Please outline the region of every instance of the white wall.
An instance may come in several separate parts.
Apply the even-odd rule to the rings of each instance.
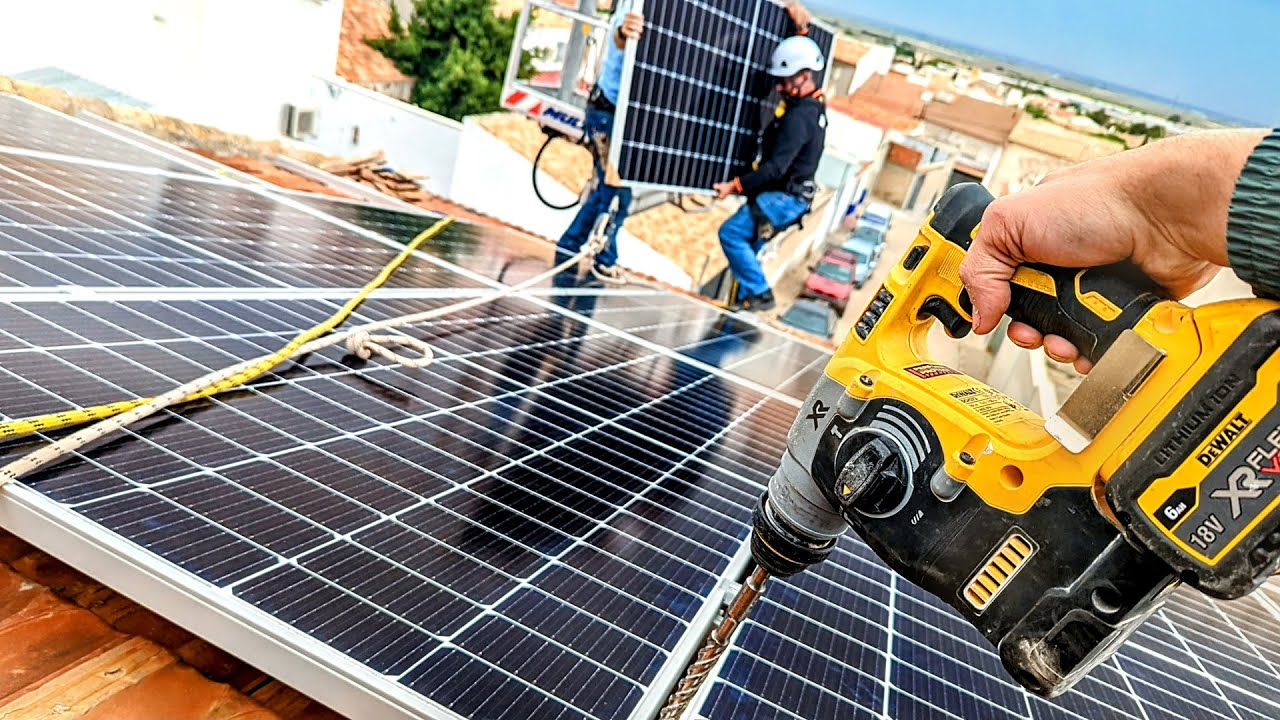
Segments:
[[[826,148],[826,157],[839,160],[846,164],[847,171],[842,184],[831,188],[837,193],[823,215],[820,226],[823,230],[822,237],[836,229],[849,205],[855,200],[860,189],[868,184],[868,175],[873,175],[877,170],[873,167],[863,172],[862,167],[873,165],[883,156],[884,131],[877,127],[854,119],[840,112],[829,112]]]
[[[317,109],[317,136],[305,142],[327,154],[342,157],[368,155],[380,150],[385,151],[389,164],[400,171],[427,176],[422,184],[432,193],[447,197],[451,190],[462,130],[461,123],[336,78],[312,78],[306,102]],[[352,142],[358,128],[358,142]]]
[[[450,196],[453,201],[539,236],[552,240],[558,239],[576,215],[577,209],[557,211],[544,206],[537,198],[531,186],[531,162],[482,128],[475,119],[469,118],[464,122]],[[691,287],[692,279],[675,264],[624,229],[618,233],[619,264],[682,288]],[[548,199],[558,203],[572,198],[572,193],[549,176],[540,174],[539,186]]]
[[[857,64],[848,94],[853,94],[869,80],[873,75],[882,75],[888,73],[892,67],[895,56],[895,51],[893,47],[878,45],[871,45],[866,53]]]
[[[870,162],[876,158],[880,150],[884,137],[884,131],[876,126],[859,121],[843,113],[831,111],[828,115],[828,124],[826,140],[826,150],[848,156],[864,162]]]
[[[7,2],[0,11],[0,74],[10,74],[53,65],[143,100],[156,112],[259,137],[275,137],[280,131],[282,104],[304,97],[312,77],[335,72],[343,1],[336,0],[61,0],[54,2]]]

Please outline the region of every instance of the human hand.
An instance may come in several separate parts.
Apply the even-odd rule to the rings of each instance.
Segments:
[[[1093,267],[1129,259],[1175,298],[1184,297],[1208,282],[1226,261],[1226,217],[1235,181],[1243,164],[1262,135],[1258,130],[1184,136],[1053,173],[1035,188],[996,200],[986,209],[980,229],[959,272],[974,304],[974,330],[983,335],[997,326],[1010,301],[1009,281],[1021,263],[1038,262],[1065,267]],[[1007,334],[1018,345],[1032,349],[1043,346],[1049,356],[1061,362],[1072,362],[1081,373],[1092,367],[1065,338],[1042,335],[1028,325],[1012,323]]]
[[[786,11],[800,34],[806,34],[812,19],[811,13],[797,0],[790,0],[786,7]]]
[[[716,200],[723,200],[727,198],[736,191],[736,186],[733,181],[716,183],[712,186],[716,193]]]
[[[644,31],[644,18],[642,14],[633,12],[626,15],[618,31],[625,40],[639,40]]]

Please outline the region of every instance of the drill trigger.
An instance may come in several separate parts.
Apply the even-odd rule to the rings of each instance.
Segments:
[[[918,315],[921,320],[931,316],[938,320],[944,327],[950,337],[956,339],[965,337],[972,331],[973,325],[971,320],[967,319],[949,302],[940,296],[935,295],[928,298],[922,305]]]

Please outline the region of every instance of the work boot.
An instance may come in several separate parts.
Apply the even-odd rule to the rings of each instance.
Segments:
[[[776,304],[773,294],[769,289],[763,293],[755,296],[745,297],[727,308],[731,312],[745,311],[752,312],[765,312],[774,309]]]
[[[593,264],[591,270],[592,274],[604,283],[612,285],[625,285],[628,281],[627,277],[623,270],[615,265],[606,266]]]

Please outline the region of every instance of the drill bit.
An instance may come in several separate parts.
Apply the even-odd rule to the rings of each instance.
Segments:
[[[660,720],[678,720],[726,649],[732,636],[758,598],[762,595],[764,585],[770,574],[766,570],[757,566],[746,580],[725,613],[723,620],[709,635],[679,684],[659,714]]]

